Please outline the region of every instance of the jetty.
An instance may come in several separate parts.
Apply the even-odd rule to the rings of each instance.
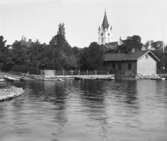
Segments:
[[[11,87],[3,88],[0,89],[0,102],[10,100],[16,97],[21,96],[24,92],[23,88],[18,88],[14,86]]]
[[[114,80],[115,78],[116,77],[112,74],[108,74],[110,75],[80,75],[74,76],[74,79],[77,80]]]

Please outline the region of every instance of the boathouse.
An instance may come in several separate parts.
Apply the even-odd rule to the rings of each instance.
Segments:
[[[41,73],[44,77],[45,78],[52,78],[56,77],[56,71],[54,70],[42,70]]]
[[[124,53],[106,53],[104,56],[104,66],[110,73],[114,73],[117,80],[118,79],[126,79],[130,78],[134,79],[138,77],[137,76],[156,75],[157,73],[157,62],[161,61],[160,60],[152,51],[136,51],[138,52]]]

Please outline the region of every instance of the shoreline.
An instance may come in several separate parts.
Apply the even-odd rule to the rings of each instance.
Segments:
[[[13,99],[14,98],[22,95],[24,92],[23,88],[19,88],[14,86],[10,86],[12,87],[2,88],[0,90],[0,102],[1,102]]]
[[[21,74],[7,73],[1,72],[0,74],[0,78],[6,78],[4,77],[8,76],[9,80],[14,81],[24,81],[31,80],[48,81],[60,81],[66,79],[83,80],[116,80],[114,79],[123,80],[141,80],[145,79],[156,80],[165,80],[166,78],[167,77],[163,77],[161,74],[151,75],[143,75],[137,74],[136,77],[126,76],[119,76],[112,74],[101,74],[85,75],[56,75],[51,77],[49,76],[39,75],[33,74],[29,74],[19,73]]]

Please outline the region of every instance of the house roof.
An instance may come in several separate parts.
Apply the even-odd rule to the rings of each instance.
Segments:
[[[152,52],[150,51],[137,51],[139,52],[131,53],[106,53],[104,56],[104,60],[105,62],[110,61],[136,61],[141,57],[146,54],[149,54],[154,60],[159,61],[161,60]]]

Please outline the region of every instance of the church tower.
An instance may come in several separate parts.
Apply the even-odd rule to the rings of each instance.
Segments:
[[[105,10],[103,21],[101,26],[99,26],[98,33],[98,42],[100,45],[104,45],[111,42],[112,40],[111,41],[112,33],[111,34],[112,27],[109,25],[106,12]]]

